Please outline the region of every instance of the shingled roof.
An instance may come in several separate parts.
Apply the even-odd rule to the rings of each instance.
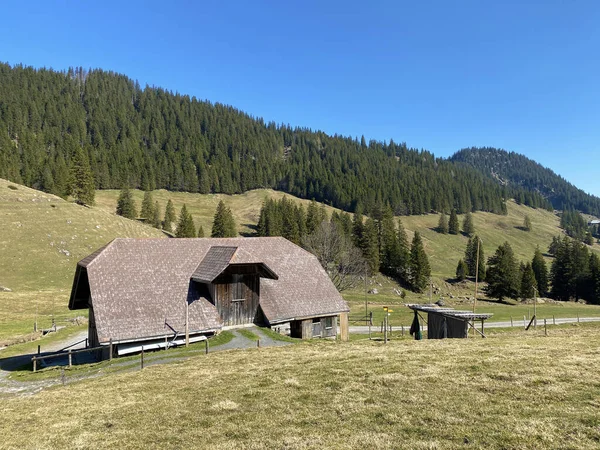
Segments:
[[[216,308],[210,303],[206,285],[193,281],[193,276],[208,281],[229,260],[228,264],[264,264],[275,276],[271,278],[261,278],[260,305],[269,324],[283,323],[291,320],[337,314],[350,310],[315,257],[298,246],[281,237],[259,238],[140,239],[116,239],[78,264],[77,274],[85,271],[88,279],[99,341],[104,344],[111,339],[121,341],[163,336],[184,330],[186,299],[189,303],[190,333],[220,330],[222,323]],[[82,302],[76,303],[73,294],[69,306],[73,310],[86,307]]]

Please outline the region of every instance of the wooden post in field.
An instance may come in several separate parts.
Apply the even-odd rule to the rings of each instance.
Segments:
[[[524,328],[526,328],[526,317],[524,314],[523,319]]]
[[[37,366],[37,359],[35,356],[32,358],[33,366],[33,372],[36,372]]]
[[[555,317],[553,314],[553,325],[556,325]]]
[[[88,348],[89,344],[88,343],[88,337],[86,337],[85,340],[85,348]]]
[[[186,300],[186,311],[185,330],[185,346],[189,348],[189,301]]]
[[[144,347],[142,344],[141,353],[141,369],[145,368],[144,367]]]
[[[208,354],[209,352],[209,343],[207,338],[205,341],[205,354]]]
[[[165,350],[169,349],[168,348],[168,339],[166,335],[165,337]]]
[[[388,322],[387,309],[384,318],[384,344],[387,344],[388,336],[388,331],[387,320]]]
[[[402,324],[401,329],[401,335],[404,336],[404,327]]]
[[[39,344],[37,347],[37,354],[40,355],[41,353],[41,347]]]
[[[547,336],[547,322],[545,318],[544,320],[544,326],[545,336]]]
[[[477,298],[478,290],[478,279],[479,259],[480,243],[480,239],[481,238],[477,237],[477,247],[476,264],[476,268],[475,289],[475,294],[473,306],[473,313],[475,313],[476,309]],[[473,326],[473,335],[475,335],[475,329]],[[468,331],[467,334],[468,336]]]
[[[72,366],[72,353],[70,348],[68,351],[68,367],[71,368]]]
[[[257,339],[257,348],[260,348],[260,339]]]
[[[534,292],[534,317],[533,315],[534,321],[534,329],[536,329],[537,325],[537,289],[534,287],[533,286]]]
[[[371,317],[371,321],[370,321],[368,326],[369,334],[369,340],[371,340],[371,331],[372,319]]]
[[[580,323],[579,313],[577,313],[577,323]]]
[[[339,317],[340,319],[340,340],[343,342],[347,342],[349,339],[349,319],[348,314],[349,313],[345,312],[344,313],[340,313]]]
[[[113,343],[112,338],[110,338],[109,345],[109,362],[112,362],[113,354]]]
[[[512,316],[510,316],[511,328],[513,327],[513,320]]]

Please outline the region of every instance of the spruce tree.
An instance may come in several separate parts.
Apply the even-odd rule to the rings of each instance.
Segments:
[[[197,237],[199,238],[203,238],[205,237],[205,233],[202,225],[200,225],[198,230],[198,234]]]
[[[176,238],[192,238],[196,237],[196,229],[191,215],[188,211],[186,205],[184,204],[181,209],[177,228],[176,233]]]
[[[393,213],[391,209],[388,205],[384,210],[381,222],[381,241],[380,268],[381,272],[394,277],[398,275],[399,254],[400,250],[394,222]]]
[[[448,220],[445,214],[442,212],[440,216],[438,224],[437,231],[442,234],[448,234],[449,230],[449,227]]]
[[[528,232],[532,230],[532,224],[529,215],[525,215],[524,219],[523,228],[524,230]]]
[[[472,216],[471,212],[467,212],[464,218],[463,223],[463,233],[468,236],[472,236],[475,232],[475,230]]]
[[[174,206],[173,205],[172,201],[169,199],[166,206],[165,211],[165,213],[163,223],[163,228],[165,231],[172,232],[173,230],[172,226],[176,219]]]
[[[463,259],[460,259],[458,263],[456,270],[456,279],[459,281],[463,281],[466,279],[467,275],[467,265]]]
[[[467,266],[467,275],[473,277],[477,276],[479,281],[485,280],[486,272],[485,258],[482,241],[477,236],[473,236],[473,238],[469,239],[466,247],[464,260]],[[478,243],[479,241],[479,258],[477,258]],[[477,270],[477,262],[479,262],[479,267]]]
[[[519,294],[520,290],[519,268],[512,249],[509,243],[505,242],[503,245],[499,246],[494,255],[489,258],[486,279],[488,284],[486,290],[487,296],[494,298],[498,298],[500,302],[505,298],[517,298]]]
[[[117,203],[116,214],[130,219],[135,219],[137,216],[137,209],[130,190],[127,188],[125,188],[120,191],[120,194]]]
[[[399,218],[398,222],[397,233],[398,251],[399,249],[397,266],[398,268],[398,274],[401,282],[408,284],[409,280],[408,273],[409,275],[410,257],[410,249],[407,235],[402,222]]]
[[[149,221],[153,219],[154,213],[154,204],[152,195],[151,191],[145,191],[141,207],[140,217]]]
[[[83,205],[93,206],[95,202],[95,187],[94,178],[90,166],[86,152],[80,147],[76,145],[70,170],[69,181],[69,192],[73,197],[76,203]]]
[[[415,231],[411,247],[410,256],[410,285],[412,290],[416,292],[423,292],[426,288],[428,286],[431,273],[429,262],[423,246],[422,240],[418,231]]]
[[[153,208],[153,215],[151,221],[152,226],[158,229],[161,229],[160,211],[160,207],[158,201],[156,201]]]
[[[451,234],[455,235],[459,233],[459,223],[457,214],[455,209],[454,208],[451,212],[448,224],[448,232]]]
[[[522,271],[520,287],[520,295],[523,300],[533,298],[535,294],[535,290],[537,289],[537,285],[534,271],[533,271],[531,263],[527,263]]]
[[[211,233],[211,237],[215,238],[230,237],[235,237],[237,234],[235,222],[230,208],[226,206],[222,200],[221,200],[218,205],[214,216],[212,229]]]
[[[376,273],[379,269],[380,265],[378,243],[377,228],[373,219],[367,216],[364,226],[361,243],[359,248],[362,250],[363,256],[367,262],[371,274]]]
[[[531,265],[535,276],[539,294],[541,297],[545,297],[548,292],[548,271],[546,263],[540,250],[538,245],[536,249]]]

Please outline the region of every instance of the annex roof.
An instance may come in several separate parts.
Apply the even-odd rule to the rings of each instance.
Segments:
[[[203,283],[211,283],[229,267],[233,267],[243,265],[253,265],[257,267],[257,271],[261,277],[265,278],[278,279],[278,277],[266,264],[243,249],[231,246],[215,246],[209,248],[206,254],[192,275],[192,280]]]
[[[407,307],[413,310],[422,311],[422,312],[438,314],[459,319],[468,320],[476,319],[477,320],[486,320],[494,315],[490,313],[474,313],[470,311],[462,310],[456,310],[452,308],[448,308],[440,307],[434,304],[406,304]]]

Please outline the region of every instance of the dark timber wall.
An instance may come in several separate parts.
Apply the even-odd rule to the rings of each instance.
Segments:
[[[259,292],[259,279],[258,275],[250,274],[226,274],[221,276],[209,287],[212,299],[223,321],[223,326],[234,326],[254,323],[258,320]]]
[[[316,337],[335,337],[337,333],[337,316],[331,316],[327,317],[322,317],[291,321],[290,324],[290,331],[291,337],[305,339],[310,339]]]

